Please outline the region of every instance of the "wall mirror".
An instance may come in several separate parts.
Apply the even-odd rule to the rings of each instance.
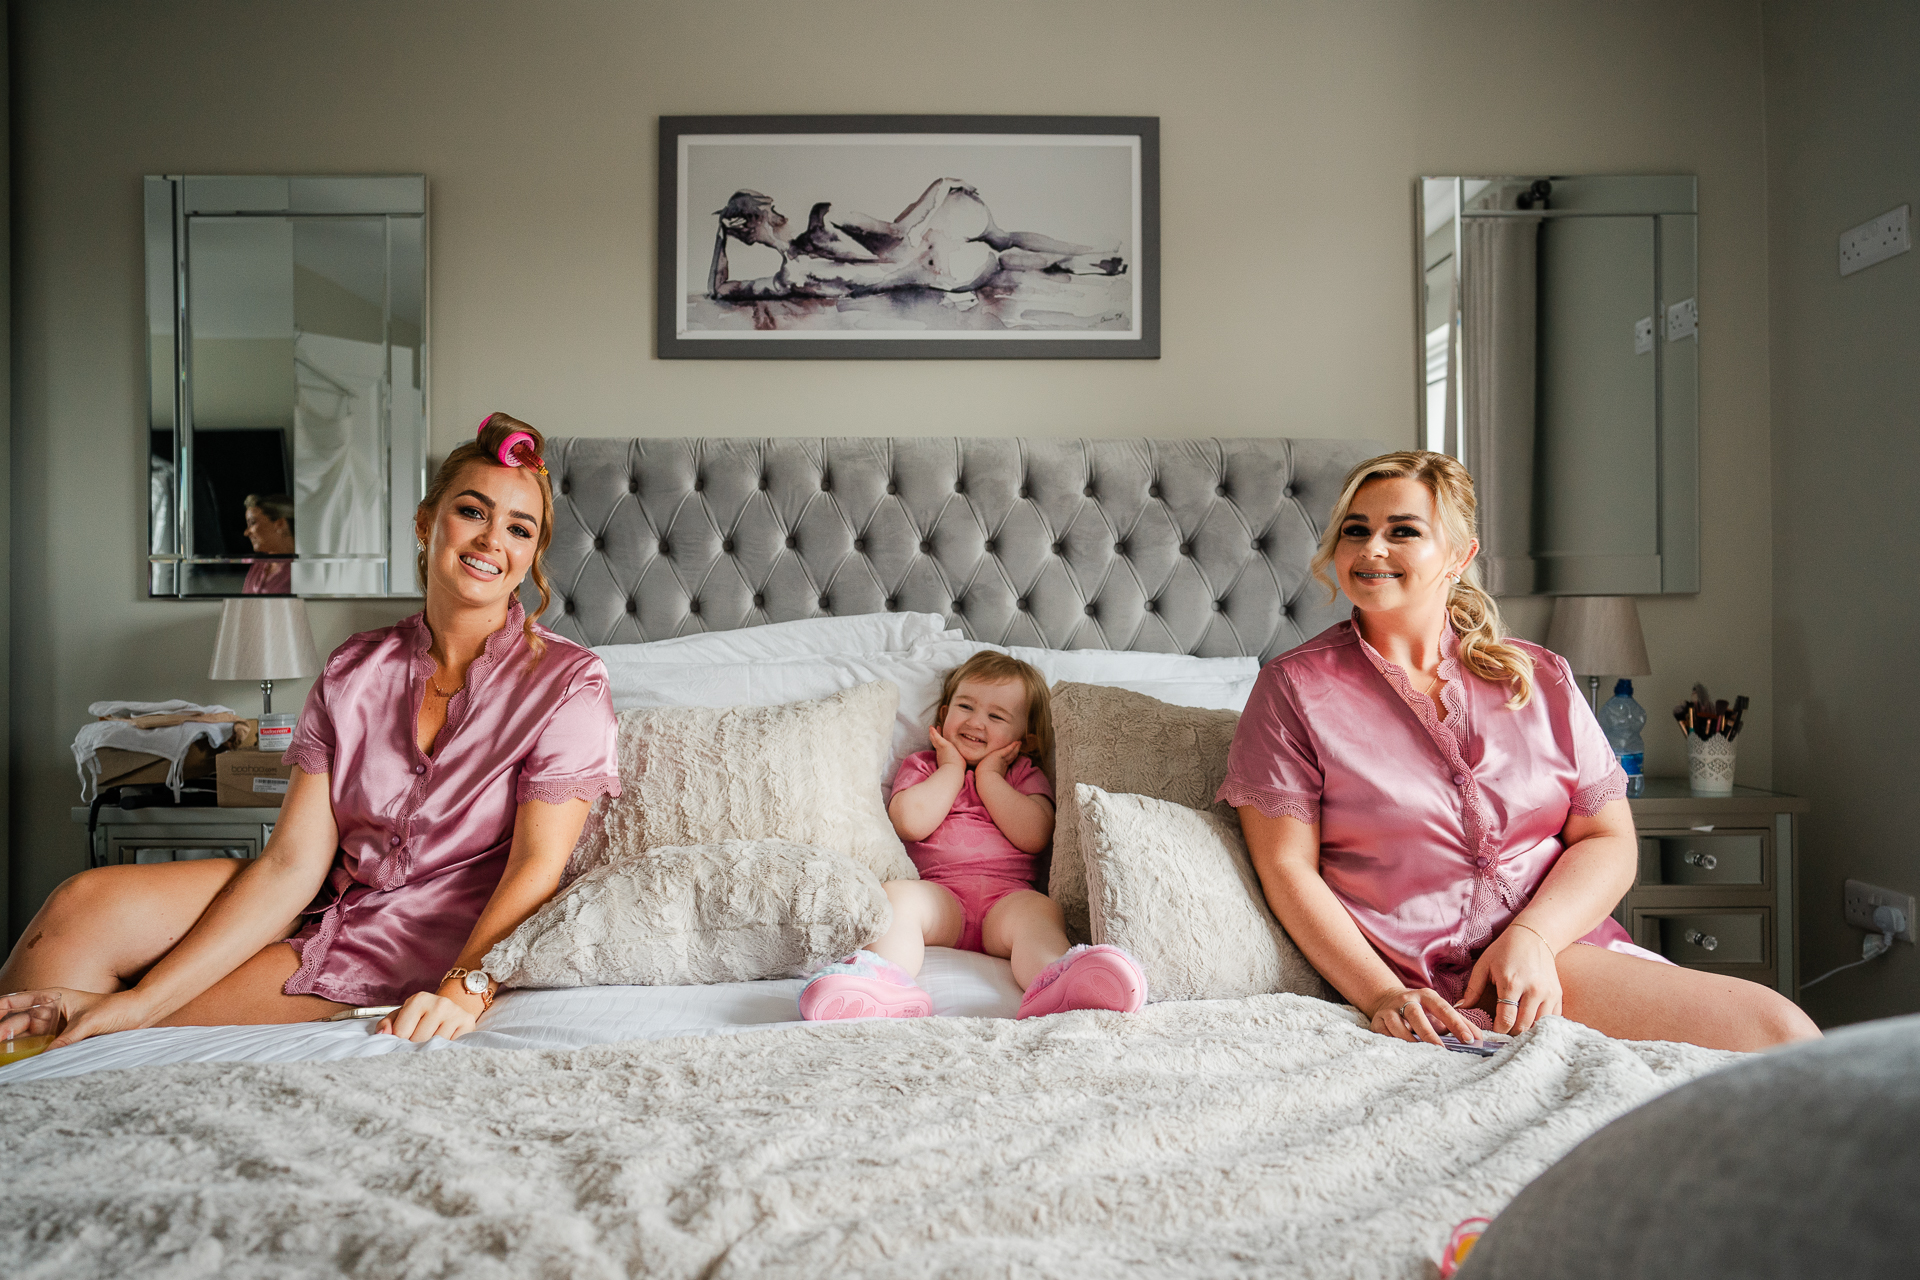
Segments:
[[[1635,595],[1698,591],[1696,185],[1692,176],[1438,177],[1420,178],[1416,193],[1419,287],[1420,435],[1424,447],[1458,456],[1474,475],[1480,502],[1483,574],[1495,595]]]
[[[365,177],[146,177],[145,224],[150,359],[148,588],[150,596],[175,598],[264,594],[353,597],[418,595],[411,520],[424,489],[428,432],[426,182],[416,175]]]

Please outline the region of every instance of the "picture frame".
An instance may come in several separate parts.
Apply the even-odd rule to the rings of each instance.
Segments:
[[[662,359],[1158,359],[1159,353],[1158,117],[908,115],[661,116],[657,240],[657,356]]]

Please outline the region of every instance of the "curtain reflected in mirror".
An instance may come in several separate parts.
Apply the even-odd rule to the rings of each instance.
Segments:
[[[423,487],[426,439],[424,182],[419,179],[148,179],[149,308],[152,333],[150,589],[157,596],[260,595],[369,596],[418,594],[410,548],[412,513]],[[378,212],[411,202],[414,212]]]
[[[1421,179],[1418,204],[1422,278],[1420,439],[1425,447],[1458,456],[1475,476],[1480,503],[1482,573],[1494,594],[1646,594],[1698,590],[1694,179],[1688,177],[1443,178]]]

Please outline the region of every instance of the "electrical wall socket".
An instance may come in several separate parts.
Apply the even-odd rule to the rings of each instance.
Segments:
[[[1902,205],[1872,221],[1846,231],[1840,238],[1839,274],[1844,277],[1908,251],[1911,247],[1908,218],[1910,206]]]
[[[1905,913],[1908,928],[1894,935],[1900,940],[1910,943],[1916,942],[1915,898],[1911,896],[1855,880],[1850,879],[1845,882],[1844,897],[1845,918],[1848,925],[1877,933],[1878,929],[1873,920],[1874,909],[1882,905],[1891,906]]]

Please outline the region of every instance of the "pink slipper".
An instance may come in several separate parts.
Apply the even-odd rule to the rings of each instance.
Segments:
[[[933,1014],[931,999],[905,971],[871,951],[862,950],[821,970],[803,988],[799,998],[799,1012],[803,1020],[830,1020],[875,1017],[925,1017]]]
[[[1077,945],[1035,977],[1024,995],[1015,1017],[1023,1019],[1078,1009],[1097,1009],[1124,1012],[1138,1012],[1146,1003],[1147,981],[1139,965],[1120,948],[1104,945]]]

